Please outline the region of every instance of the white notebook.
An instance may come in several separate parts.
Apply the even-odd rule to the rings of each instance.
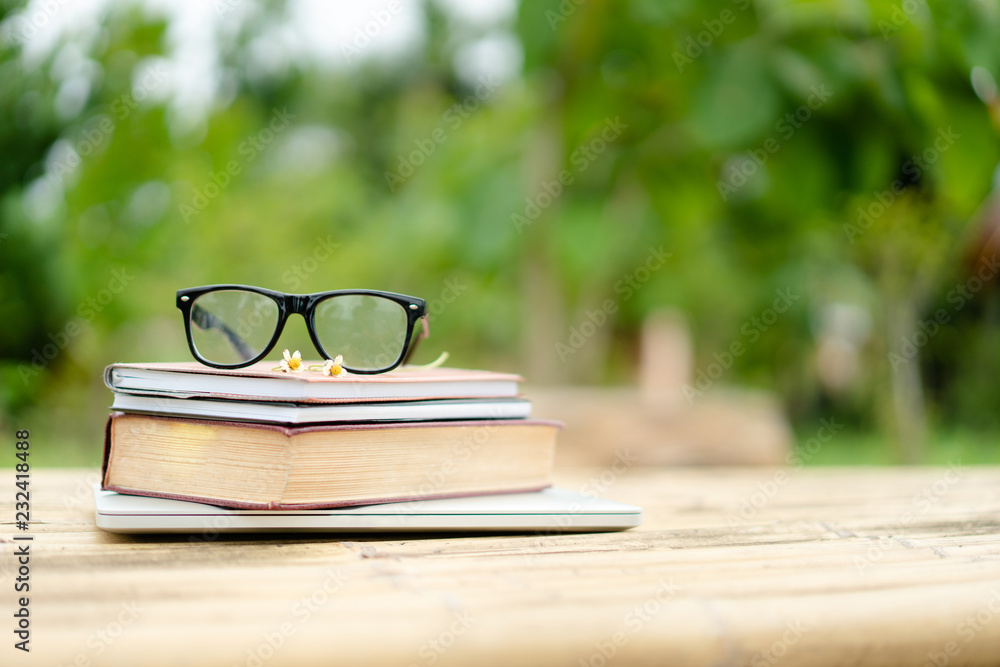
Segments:
[[[528,400],[516,398],[504,399],[482,399],[356,403],[319,403],[303,404],[171,397],[116,393],[111,410],[119,411],[239,421],[292,424],[347,422],[468,420],[491,419],[524,419],[530,416],[531,404]]]
[[[522,532],[526,533],[619,531],[641,525],[642,508],[553,487],[539,492],[492,495],[359,506],[335,509],[282,511],[238,510],[191,502],[127,495],[102,490],[95,484],[96,524],[105,531],[120,533],[187,533],[214,537],[217,533],[300,532],[340,533],[473,532]]]

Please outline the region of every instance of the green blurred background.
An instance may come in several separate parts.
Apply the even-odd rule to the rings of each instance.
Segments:
[[[834,2],[621,0],[312,2],[51,0],[0,6],[0,427],[32,429],[36,464],[96,464],[110,395],[100,374],[108,362],[189,360],[174,290],[218,282],[248,283],[296,293],[364,286],[423,296],[431,303],[432,334],[418,362],[449,350],[452,365],[516,371],[535,384],[626,384],[636,381],[642,320],[663,307],[683,311],[692,328],[696,370],[718,375],[700,386],[742,385],[776,393],[798,431],[814,434],[818,418],[835,418],[848,428],[812,462],[1000,461],[1000,304],[993,256],[1000,251],[1000,203],[992,199],[1000,156],[1000,8],[996,2]],[[300,320],[291,322],[279,347],[312,351]],[[615,306],[604,326],[582,327],[610,299]],[[784,313],[769,312],[780,293],[792,298]],[[658,270],[648,261],[661,248],[669,256]],[[726,357],[735,342],[746,351]]]

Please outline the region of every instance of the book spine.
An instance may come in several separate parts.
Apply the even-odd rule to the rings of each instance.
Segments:
[[[112,411],[109,416],[105,426],[104,449],[102,460],[102,471],[101,475],[102,481],[102,488],[107,491],[107,475],[109,463],[112,444],[111,432],[113,420],[119,416],[123,416],[123,412]]]
[[[116,391],[113,382],[114,365],[110,365],[105,368],[103,377],[105,385],[112,391]]]

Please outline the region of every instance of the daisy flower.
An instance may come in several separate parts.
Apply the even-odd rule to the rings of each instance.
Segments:
[[[325,360],[321,372],[327,376],[338,376],[345,372],[342,366],[343,360],[343,355],[337,355],[333,360],[329,359]]]
[[[289,350],[285,349],[283,352],[283,358],[279,365],[280,370],[284,372],[300,372],[302,369],[302,360],[300,352],[297,349],[293,354],[289,354]]]

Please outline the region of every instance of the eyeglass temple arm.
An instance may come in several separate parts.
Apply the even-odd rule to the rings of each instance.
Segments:
[[[223,323],[220,319],[213,315],[203,308],[196,304],[194,304],[191,311],[191,319],[193,323],[203,330],[210,329],[216,329],[223,333],[229,342],[236,350],[241,355],[246,359],[252,359],[256,354],[249,346],[243,338]]]
[[[420,320],[422,327],[422,332],[414,339],[407,352],[402,362],[404,366],[413,355],[418,346],[420,340],[429,337],[430,332],[428,319],[425,314]]]

